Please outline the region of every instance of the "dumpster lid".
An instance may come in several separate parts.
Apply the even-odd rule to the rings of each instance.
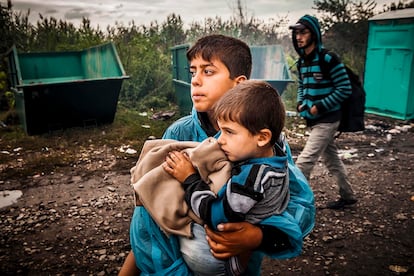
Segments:
[[[377,15],[370,18],[369,17],[369,21],[378,20],[388,20],[395,19],[410,18],[414,17],[414,8],[408,8],[406,9],[396,10],[383,13]]]

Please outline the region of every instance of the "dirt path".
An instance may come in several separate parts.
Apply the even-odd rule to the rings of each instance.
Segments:
[[[20,177],[4,179],[1,173],[27,159],[34,153],[25,153],[24,146],[19,151],[14,160],[0,164],[0,184],[3,190],[23,190],[23,195],[16,204],[0,209],[0,275],[116,275],[129,249],[128,229],[133,207],[133,199],[129,184],[129,168],[133,166],[139,155],[119,154],[109,147],[99,151],[86,151],[83,161],[45,173],[28,174],[24,179]],[[335,198],[337,194],[335,182],[323,166],[317,166],[310,181],[315,194],[318,209],[314,231],[306,238],[302,256],[289,260],[265,260],[262,269],[262,275],[393,275],[414,274],[414,211],[414,141],[413,128],[391,130],[405,123],[390,120],[386,122],[371,119],[366,122],[368,127],[364,134],[343,134],[339,139],[351,180],[359,199],[357,206],[343,211],[334,211],[322,208],[326,202]],[[304,140],[292,131],[289,135],[293,153],[297,155]]]

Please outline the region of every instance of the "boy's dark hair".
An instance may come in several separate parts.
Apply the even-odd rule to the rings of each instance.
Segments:
[[[275,144],[279,137],[283,129],[285,122],[285,108],[281,98],[277,91],[271,85],[264,81],[252,80],[247,80],[239,83],[223,95],[216,104],[214,110],[214,118],[236,122],[248,129],[252,134],[256,134],[261,130],[267,128],[272,132],[271,145]]]
[[[223,63],[228,69],[230,73],[230,78],[233,79],[239,76],[243,75],[250,79],[250,77],[252,66],[252,55],[249,46],[244,42],[238,39],[229,36],[219,35],[209,35],[198,39],[194,45],[187,51],[187,59],[190,61],[199,56],[206,61],[212,61],[213,59],[217,59]]]

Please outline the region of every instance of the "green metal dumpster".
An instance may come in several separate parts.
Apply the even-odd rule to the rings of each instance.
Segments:
[[[191,90],[190,86],[191,78],[189,70],[189,65],[187,60],[186,53],[189,48],[189,44],[183,44],[171,48],[172,57],[173,81],[173,85],[174,87],[176,100],[180,110],[181,115],[185,115],[191,113],[192,103],[190,92]]]
[[[250,46],[252,54],[252,68],[251,79],[265,80],[282,95],[288,83],[293,82],[291,78],[289,69],[284,55],[283,48],[279,45],[268,45],[264,46]],[[186,53],[190,46],[188,43],[171,48],[173,68],[173,82],[176,98],[182,115],[190,114],[192,106],[190,87],[191,85],[191,77],[189,73],[189,65],[186,57]]]
[[[271,86],[277,90],[280,95],[282,95],[288,84],[293,81],[291,78],[290,72],[284,54],[283,48],[279,45],[267,45],[263,46],[251,46],[250,48],[251,50],[253,63],[252,68],[251,79],[255,79],[267,81]]]
[[[115,115],[119,94],[123,80],[129,78],[125,73],[115,48],[111,42],[79,51],[30,53],[18,53],[15,47],[10,50],[7,57],[11,87],[15,95],[17,113],[22,126],[28,136],[78,126],[89,126],[112,123]]]
[[[396,10],[377,15],[369,19],[369,29],[364,79],[364,87],[366,91],[366,112],[398,119],[414,119],[414,8],[410,9]]]

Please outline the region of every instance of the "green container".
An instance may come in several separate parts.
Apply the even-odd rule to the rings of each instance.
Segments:
[[[17,111],[22,126],[28,135],[33,135],[78,126],[91,126],[112,123],[115,115],[119,94],[123,80],[129,78],[125,73],[113,43],[108,43],[80,51],[60,52],[26,53],[18,53],[15,47],[10,50],[7,56],[11,86],[15,94]]]
[[[252,59],[253,63],[252,68],[251,79],[263,80],[268,82],[273,88],[277,90],[281,96],[289,83],[294,82],[291,78],[290,72],[284,54],[283,48],[279,45],[266,45],[264,46],[251,46]]]
[[[189,70],[189,65],[187,60],[186,53],[189,48],[188,43],[183,45],[179,45],[171,48],[172,57],[173,79],[173,84],[175,92],[176,101],[179,107],[180,113],[182,115],[186,115],[191,113],[192,106],[191,93],[191,89],[190,85],[191,81],[191,76]]]
[[[284,55],[283,48],[279,45],[268,45],[264,46],[250,46],[252,54],[252,68],[251,79],[266,80],[281,96],[289,82],[294,82],[291,78],[289,69]],[[189,73],[189,65],[186,57],[186,53],[190,46],[188,43],[171,48],[173,68],[173,83],[175,90],[176,99],[179,106],[180,112],[182,115],[186,115],[190,113],[192,108],[191,93],[191,77]]]
[[[364,83],[364,87],[366,91],[366,112],[383,116],[406,120],[414,118],[414,9],[403,9],[380,14],[369,19],[369,30],[365,68]]]

